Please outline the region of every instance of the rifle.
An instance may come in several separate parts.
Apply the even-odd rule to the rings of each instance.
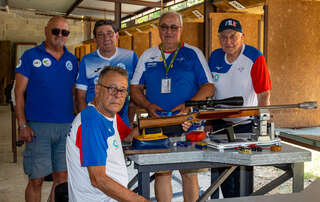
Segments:
[[[259,110],[264,109],[276,109],[289,108],[312,109],[317,109],[317,102],[305,102],[296,104],[280,105],[274,105],[254,107],[241,107],[237,106],[225,107],[220,107],[216,105],[223,105],[227,104],[236,105],[242,104],[241,101],[242,97],[233,97],[222,100],[211,100],[189,101],[185,102],[186,107],[197,107],[199,111],[189,113],[185,115],[179,115],[168,117],[142,118],[138,118],[138,125],[140,129],[149,128],[172,126],[181,124],[186,121],[192,121],[211,120],[225,118],[243,117],[250,116],[255,116],[259,114]]]

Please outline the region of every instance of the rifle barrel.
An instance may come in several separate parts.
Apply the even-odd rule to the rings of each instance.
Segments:
[[[309,109],[316,109],[317,107],[317,102],[313,101],[311,102],[305,102],[296,104],[278,105],[259,106],[255,106],[237,107],[220,107],[216,107],[213,109],[226,110],[231,110],[229,109],[236,110],[242,110],[259,109],[279,109],[288,108],[286,109],[292,108]]]

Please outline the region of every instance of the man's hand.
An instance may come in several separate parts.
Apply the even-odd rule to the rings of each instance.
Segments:
[[[20,129],[19,128],[18,135],[18,140],[21,141],[31,142],[32,140],[32,136],[34,136],[34,131],[28,126],[24,127],[26,128]]]
[[[131,129],[131,131],[128,136],[123,139],[123,141],[128,142],[132,142],[133,138],[139,135],[139,131],[138,127],[135,127]]]
[[[182,128],[185,132],[189,130],[188,129],[192,126],[192,122],[188,121],[185,122],[181,124],[182,126]]]
[[[158,111],[163,111],[163,109],[157,105],[155,104],[151,104],[145,109],[147,110],[150,117],[161,117],[155,112]]]
[[[190,108],[189,107],[185,107],[185,104],[181,104],[175,107],[175,108],[170,111],[173,112],[178,111],[180,112],[176,115],[179,115],[186,114],[190,112]]]

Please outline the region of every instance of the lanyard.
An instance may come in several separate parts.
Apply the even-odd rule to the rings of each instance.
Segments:
[[[170,68],[173,68],[173,63],[179,51],[181,46],[181,41],[178,45],[178,46],[170,62],[169,67],[167,64],[164,53],[162,46],[162,44],[160,47],[161,53],[163,60],[164,65],[166,73],[166,78],[168,75],[168,71],[169,73]]]

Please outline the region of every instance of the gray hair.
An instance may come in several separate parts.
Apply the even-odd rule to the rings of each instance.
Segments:
[[[105,77],[108,72],[112,71],[117,73],[123,76],[127,79],[128,79],[128,72],[124,69],[118,66],[105,66],[103,70],[101,71],[99,76],[98,83],[100,83],[104,77]]]
[[[162,13],[159,19],[159,26],[163,18],[167,15],[173,15],[177,16],[180,22],[181,27],[183,26],[183,22],[182,15],[179,13],[175,11],[169,11]]]

